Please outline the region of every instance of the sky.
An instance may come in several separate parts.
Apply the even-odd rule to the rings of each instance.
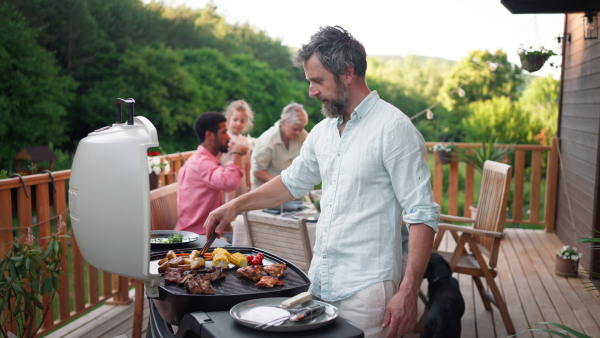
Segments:
[[[564,14],[512,14],[497,0],[362,0],[304,0],[300,1],[272,0],[212,0],[217,7],[217,13],[223,16],[230,23],[248,23],[258,29],[263,30],[271,37],[281,39],[283,44],[292,47],[301,47],[320,26],[338,25],[346,29],[365,46],[368,55],[410,55],[433,56],[457,61],[467,56],[469,51],[483,49],[493,52],[499,48],[507,53],[509,62],[520,65],[517,50],[520,45],[537,48],[543,46],[560,54],[560,47],[556,38],[564,30]],[[560,56],[553,56],[542,69],[532,75],[544,76],[551,74],[558,79],[560,75],[560,70],[549,66],[550,61],[560,64]],[[211,0],[164,0],[169,4],[184,4],[189,7],[202,8]]]

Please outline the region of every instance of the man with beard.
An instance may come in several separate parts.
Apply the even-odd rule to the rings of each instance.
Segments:
[[[234,144],[229,150],[232,160],[222,167],[216,156],[220,153],[227,153],[230,137],[227,132],[226,118],[218,113],[208,112],[201,115],[195,120],[193,128],[199,140],[199,145],[196,152],[187,160],[178,173],[178,221],[174,230],[190,231],[199,234],[205,234],[204,223],[209,213],[221,205],[222,197],[222,191],[232,191],[238,187],[243,175],[241,158],[247,151],[247,146]]]
[[[256,141],[252,155],[252,188],[255,189],[276,176],[280,175],[281,171],[289,167],[295,157],[299,155],[301,147],[308,134],[304,128],[308,122],[308,116],[302,105],[293,102],[283,108],[281,115],[281,119],[275,123],[275,125],[263,133]]]
[[[423,138],[406,115],[397,108],[379,98],[377,91],[370,91],[365,80],[366,66],[366,53],[363,46],[342,27],[323,27],[298,51],[293,60],[296,66],[303,65],[311,96],[321,101],[323,114],[327,117],[313,128],[304,143],[300,154],[282,174],[253,192],[231,201],[211,213],[204,225],[208,232],[215,230],[219,235],[231,219],[240,212],[276,206],[306,193],[322,180],[321,214],[317,225],[313,257],[308,275],[312,282],[310,290],[314,297],[328,302],[339,308],[339,315],[364,331],[366,337],[395,337],[412,331],[416,323],[418,310],[417,301],[419,290],[430,255],[439,217],[439,206],[434,202],[430,182],[430,175],[424,156],[426,151]],[[402,257],[402,242],[401,229],[403,219],[409,228],[409,254],[404,278],[400,284]]]

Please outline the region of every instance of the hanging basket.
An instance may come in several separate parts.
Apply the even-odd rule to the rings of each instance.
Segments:
[[[550,56],[545,54],[535,53],[524,53],[519,55],[521,63],[523,69],[529,72],[535,72],[541,69],[546,61]]]
[[[563,258],[556,256],[555,271],[557,275],[568,277],[578,277],[578,267],[579,261],[575,261]]]

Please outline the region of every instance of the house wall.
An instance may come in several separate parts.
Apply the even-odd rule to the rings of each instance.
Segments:
[[[565,31],[571,35],[571,42],[565,42],[565,55],[563,67],[561,112],[559,118],[559,134],[561,141],[562,168],[559,178],[557,209],[556,232],[565,244],[574,245],[577,238],[594,237],[594,229],[600,230],[600,192],[598,188],[600,180],[599,162],[600,106],[600,40],[583,40],[583,13],[566,14],[565,23]],[[585,248],[586,244],[576,244],[584,255],[581,262],[584,268],[600,273],[600,267],[593,267],[591,263],[600,261],[600,250],[592,250]]]

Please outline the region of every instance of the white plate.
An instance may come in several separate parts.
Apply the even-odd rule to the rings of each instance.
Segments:
[[[199,235],[195,233],[186,231],[166,230],[156,230],[150,232],[151,241],[151,245],[156,246],[166,246],[164,247],[179,245],[195,241],[199,239]],[[153,242],[153,239],[160,238],[167,238],[176,234],[182,234],[182,242],[170,243],[159,243]]]
[[[279,307],[284,300],[289,299],[289,297],[273,297],[271,298],[264,298],[251,300],[240,303],[231,308],[230,314],[235,321],[244,326],[262,331],[279,332],[297,332],[315,329],[330,324],[338,315],[338,309],[330,304],[316,300],[311,300],[302,304],[301,304],[302,307],[317,304],[321,304],[326,306],[325,313],[319,316],[306,321],[294,323],[288,321],[278,326],[273,326],[265,328],[256,328],[257,323],[241,319],[245,313],[257,307]]]

